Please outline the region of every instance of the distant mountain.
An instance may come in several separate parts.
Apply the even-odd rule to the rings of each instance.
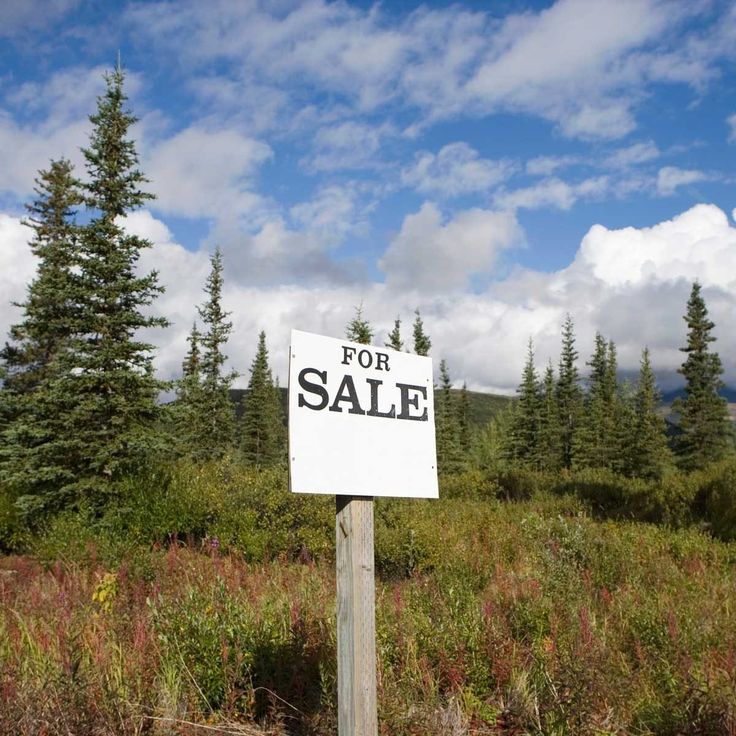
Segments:
[[[663,393],[662,398],[663,404],[670,405],[676,398],[684,396],[684,388],[680,388]],[[736,387],[726,387],[720,391],[720,395],[725,398],[729,404],[736,403]]]

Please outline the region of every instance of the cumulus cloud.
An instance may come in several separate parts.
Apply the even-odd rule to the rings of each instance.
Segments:
[[[682,317],[693,278],[700,280],[718,340],[714,345],[723,359],[729,385],[736,383],[736,336],[729,327],[736,308],[736,228],[715,205],[698,205],[670,219],[647,228],[609,229],[596,224],[584,237],[574,260],[564,269],[550,274],[521,268],[477,294],[435,286],[423,270],[423,261],[433,262],[438,272],[447,266],[446,253],[453,250],[463,265],[454,269],[449,282],[460,286],[471,270],[487,267],[496,245],[488,243],[494,233],[515,233],[516,224],[497,213],[475,209],[444,223],[435,205],[426,204],[417,214],[409,216],[387,252],[387,283],[255,284],[235,253],[225,253],[224,306],[233,312],[234,332],[227,349],[232,367],[247,374],[261,328],[267,332],[274,368],[285,383],[289,329],[297,328],[340,337],[357,304],[362,301],[365,314],[377,331],[376,344],[382,344],[398,313],[409,325],[414,308],[419,307],[433,343],[434,359],[447,358],[454,379],[480,389],[512,392],[519,381],[528,338],[533,337],[540,367],[559,356],[560,326],[567,312],[574,318],[582,372],[597,329],[617,343],[622,371],[636,372],[642,347],[648,345],[663,387],[672,388],[687,331]],[[202,288],[209,269],[209,252],[188,250],[176,243],[167,226],[147,212],[136,212],[126,219],[128,229],[151,239],[155,247],[142,253],[141,269],[157,268],[166,291],[152,307],[173,321],[172,327],[145,336],[159,346],[156,365],[168,378],[177,375],[186,348],[185,339],[203,296]],[[16,218],[0,214],[0,287],[9,298],[23,299],[24,284],[33,276],[34,264],[27,247],[28,233]],[[260,232],[261,242],[253,245],[262,258],[293,247],[300,234],[280,224]],[[5,330],[17,317],[17,312],[6,304],[0,310],[0,325]],[[409,262],[416,267],[416,280],[410,281]]]
[[[683,169],[677,167],[670,166],[661,168],[658,173],[656,184],[658,193],[662,196],[668,196],[674,194],[677,188],[691,184],[711,178],[703,171]]]
[[[165,140],[160,141],[152,148],[146,164],[146,172],[152,183],[151,187],[157,196],[156,208],[162,212],[187,217],[214,217],[248,212],[261,203],[261,197],[252,191],[252,180],[259,167],[272,156],[272,149],[266,144],[251,138],[236,130],[208,130],[194,124]]]
[[[495,161],[484,158],[473,148],[463,141],[444,145],[436,155],[427,151],[416,154],[413,165],[404,169],[402,176],[403,183],[424,194],[454,197],[472,193],[487,191],[508,177],[513,171],[515,167],[511,161]]]
[[[441,213],[434,203],[425,203],[418,212],[405,218],[400,231],[391,243],[380,262],[390,288],[415,290],[423,293],[451,291],[465,287],[471,276],[490,272],[500,252],[522,242],[522,230],[512,213],[477,209],[463,211],[444,224]]]

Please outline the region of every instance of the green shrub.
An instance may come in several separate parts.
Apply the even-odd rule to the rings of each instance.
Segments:
[[[475,469],[453,474],[444,474],[439,476],[439,494],[441,499],[481,499],[495,497],[499,491],[498,485],[494,479],[480,470]]]
[[[705,518],[714,536],[725,541],[736,541],[736,464],[732,461],[720,465],[710,471],[701,491],[704,503],[704,512]]]

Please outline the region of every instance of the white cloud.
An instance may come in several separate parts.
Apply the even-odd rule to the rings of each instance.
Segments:
[[[728,141],[732,143],[736,141],[736,112],[734,114],[728,117],[726,121],[728,126],[729,126]]]
[[[515,217],[512,213],[477,209],[461,212],[448,222],[443,223],[440,211],[434,203],[424,203],[418,213],[405,217],[400,231],[389,246],[380,262],[380,266],[387,276],[387,283],[390,288],[415,290],[422,293],[445,292],[464,288],[472,274],[489,274],[500,252],[521,242],[524,235]]]
[[[710,176],[701,171],[681,169],[677,167],[669,166],[660,169],[657,176],[657,192],[662,196],[668,196],[674,194],[677,188],[701,181],[709,180]]]
[[[685,342],[684,310],[693,278],[701,281],[708,307],[729,384],[736,384],[736,333],[729,329],[736,306],[736,228],[718,207],[702,204],[652,227],[611,230],[596,224],[586,235],[572,264],[553,274],[520,269],[480,294],[445,290],[448,282],[426,291],[420,287],[433,285],[422,261],[434,263],[437,271],[446,267],[445,254],[453,249],[464,265],[453,272],[454,283],[460,285],[469,272],[492,262],[494,245],[487,245],[494,233],[514,232],[514,220],[501,221],[499,213],[476,210],[443,224],[436,207],[427,205],[408,219],[392,245],[395,270],[388,273],[387,284],[256,285],[236,252],[226,252],[224,306],[233,311],[234,331],[227,348],[231,365],[246,374],[255,349],[259,330],[266,329],[275,370],[285,384],[289,332],[292,327],[340,337],[358,302],[363,302],[365,314],[377,331],[375,343],[382,344],[396,314],[402,315],[407,339],[413,311],[418,305],[434,345],[434,359],[447,358],[453,378],[481,389],[512,391],[519,382],[528,337],[534,338],[539,366],[559,356],[560,326],[566,313],[573,315],[582,372],[597,329],[617,344],[622,370],[636,372],[642,347],[650,346],[655,367],[670,388],[683,357],[677,348]],[[209,254],[203,250],[192,252],[177,244],[166,226],[144,211],[128,216],[127,228],[154,241],[154,247],[142,253],[140,268],[157,268],[166,291],[152,308],[173,320],[172,327],[145,336],[158,344],[157,365],[168,378],[177,375],[186,349],[185,339],[203,296],[202,288],[209,269]],[[28,232],[16,218],[0,214],[0,286],[6,298],[23,299],[24,285],[33,276],[34,264],[27,246]],[[260,232],[261,243],[253,246],[263,259],[302,245],[299,233],[276,224]],[[0,309],[0,325],[4,330],[19,317],[6,301]],[[409,281],[411,263],[416,267],[416,281]]]
[[[402,172],[402,180],[405,185],[416,188],[420,193],[452,197],[478,192],[485,192],[508,177],[514,169],[514,164],[509,161],[494,161],[480,157],[479,153],[465,142],[447,144],[437,154],[422,152],[416,155],[414,164]]]
[[[37,31],[52,25],[58,18],[71,10],[79,4],[80,0],[23,0],[23,2],[0,2],[0,36],[11,37],[29,31]]]
[[[570,209],[575,202],[577,198],[573,187],[565,182],[557,178],[551,178],[531,186],[510,191],[499,192],[494,199],[495,205],[500,208],[513,210],[522,208],[529,209],[534,209],[542,207],[552,207],[564,210]]]
[[[315,2],[278,5],[218,2],[214,6],[183,0],[174,7],[160,2],[130,6],[124,16],[136,34],[155,39],[161,53],[178,53],[185,38],[186,55],[178,55],[203,75],[196,87],[235,117],[259,90],[268,101],[261,123],[288,124],[313,91],[324,93],[329,101],[322,109],[342,104],[357,117],[390,106],[410,114],[402,117],[402,127],[414,135],[428,122],[464,115],[484,115],[507,111],[527,113],[554,122],[566,136],[610,139],[624,136],[636,127],[635,112],[651,82],[687,84],[699,91],[716,75],[718,58],[730,53],[727,10],[713,24],[702,4],[659,0],[559,0],[543,10],[509,14],[500,21],[489,12],[472,12],[458,6],[435,9],[424,7],[402,14],[374,5],[365,9],[342,3]],[[678,37],[681,21],[689,15],[704,15],[704,28]],[[212,60],[227,62],[217,77],[212,72]]]
[[[194,125],[152,147],[145,169],[157,198],[155,208],[163,212],[188,217],[210,217],[239,215],[250,211],[261,203],[261,197],[252,191],[252,180],[259,167],[273,155],[270,147],[235,130],[210,130]]]
[[[565,156],[540,156],[529,160],[526,164],[526,173],[535,176],[549,176],[558,170],[582,163],[582,159],[579,156],[567,155]]]
[[[320,128],[315,135],[314,142],[315,154],[303,161],[309,168],[318,171],[327,171],[374,168],[381,165],[381,158],[378,154],[382,143],[382,139],[391,133],[391,127],[385,124],[378,126],[372,126],[351,121],[341,123]]]
[[[626,147],[618,149],[605,158],[604,165],[611,168],[620,169],[624,169],[654,160],[662,154],[660,152],[654,141],[648,141],[636,143]]]

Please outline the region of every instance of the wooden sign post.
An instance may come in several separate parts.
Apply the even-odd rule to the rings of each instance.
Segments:
[[[291,338],[289,381],[289,473],[291,492],[335,494],[336,500],[338,736],[377,736],[373,496],[438,498],[431,358],[349,342],[293,330]]]
[[[377,736],[375,608],[373,498],[367,497],[338,496],[336,501],[337,632],[338,698],[338,735],[343,736]]]

